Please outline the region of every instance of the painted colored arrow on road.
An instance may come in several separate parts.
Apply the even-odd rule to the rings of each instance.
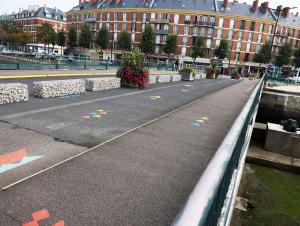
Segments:
[[[26,164],[33,161],[38,159],[42,157],[43,156],[28,156],[28,153],[26,149],[22,149],[2,155],[0,155],[0,173],[4,173],[5,172]]]

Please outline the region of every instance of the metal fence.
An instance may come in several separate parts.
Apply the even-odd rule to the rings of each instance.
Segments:
[[[249,145],[258,107],[260,100],[265,78],[264,76],[258,85],[254,90],[245,106],[228,133],[193,190],[185,204],[172,223],[173,226],[227,226],[229,225],[243,169],[247,151]]]
[[[97,58],[93,58],[84,56],[74,56],[70,57],[60,56],[55,56],[57,57],[46,55],[38,55],[34,56],[30,55],[4,54],[0,54],[0,70],[53,70],[57,69],[70,70],[83,69],[106,70],[117,69],[121,66],[122,62],[121,60],[101,60]],[[175,64],[168,64],[165,62],[155,62],[150,61],[144,63],[144,66],[149,69],[156,70],[165,70],[172,71],[176,70]]]

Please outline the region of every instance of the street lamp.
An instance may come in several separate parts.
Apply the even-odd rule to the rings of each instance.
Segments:
[[[230,66],[231,60],[231,56],[232,52],[233,48],[232,50],[234,38],[235,34],[236,34],[240,31],[234,31],[233,34],[232,40],[231,44],[229,58],[228,67],[229,77],[231,74]]]
[[[273,47],[276,34],[277,30],[277,29],[279,18],[281,14],[281,12],[282,12],[286,9],[279,9],[267,8],[270,10],[276,11],[278,13],[276,19],[275,27],[272,39],[271,46],[269,54],[269,65],[270,65],[272,57],[271,54],[272,56],[272,51]],[[291,7],[293,8],[289,8],[291,9],[295,9],[298,7]]]

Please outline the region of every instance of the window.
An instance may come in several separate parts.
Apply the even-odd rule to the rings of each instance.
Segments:
[[[190,26],[186,25],[184,27],[184,34],[188,34],[189,32],[189,27]]]
[[[190,15],[186,15],[185,18],[185,22],[190,22],[190,17],[191,19]]]
[[[163,14],[159,13],[161,14],[158,14],[158,18],[159,20],[163,19]]]
[[[145,28],[146,24],[144,22],[142,25],[142,32],[146,31],[145,30]]]
[[[249,53],[246,53],[245,56],[244,61],[247,62],[249,61]]]
[[[264,24],[262,24],[264,23],[260,24],[259,31],[261,34],[264,30]]]
[[[228,37],[227,37],[230,41],[232,38],[233,34],[233,30],[229,30],[228,33]]]
[[[230,19],[230,21],[229,28],[232,29],[234,28],[234,19]]]
[[[200,35],[203,36],[204,36],[206,32],[206,28],[205,27],[201,27],[200,31]]]
[[[156,44],[160,44],[160,35],[156,35]]]
[[[183,38],[182,45],[188,45],[188,37],[184,36]]]
[[[213,35],[213,28],[209,28],[208,31],[208,37],[212,37]]]
[[[178,33],[178,25],[174,25],[173,29],[173,33]]]
[[[240,23],[240,30],[244,30],[245,28],[245,20],[241,20]]]
[[[155,13],[151,13],[151,19],[155,19],[155,15],[156,17]]]
[[[272,34],[273,32],[273,25],[269,25],[269,34]]]
[[[114,12],[114,21],[118,21],[118,12]]]
[[[237,61],[239,61],[240,53],[241,52],[236,52],[234,60],[235,59]]]
[[[110,13],[107,13],[107,21],[110,21]]]
[[[241,49],[241,45],[242,43],[241,42],[237,42],[236,51],[240,51]]]
[[[163,39],[163,44],[165,44],[166,43],[167,35],[163,35],[162,37],[163,37],[162,41]]]
[[[202,18],[202,22],[204,25],[208,25],[207,24],[208,19],[207,16],[203,16]]]
[[[114,31],[117,31],[118,29],[118,23],[115,22],[114,25]]]
[[[127,21],[127,13],[125,11],[123,14],[123,21]]]
[[[136,15],[138,14],[134,13],[132,15],[132,20],[135,21],[136,21]]]
[[[198,33],[198,27],[195,26],[193,29],[193,35],[197,35]]]
[[[258,34],[257,43],[260,43],[262,39],[262,34]]]
[[[179,16],[180,15],[176,14],[174,16],[174,24],[178,24],[179,20]]]
[[[250,31],[254,31],[255,29],[255,22],[253,21],[251,21],[250,27]]]
[[[218,29],[217,34],[217,39],[221,39],[222,37],[222,29]]]
[[[238,40],[243,40],[244,32],[243,31],[239,31],[238,36]]]
[[[211,48],[211,44],[212,40],[211,39],[207,39],[206,47],[209,48]]]
[[[250,34],[249,32],[248,41],[251,42],[253,41],[253,32],[251,32]]]
[[[142,22],[146,22],[147,15],[148,14],[144,13],[143,14]]]
[[[131,37],[131,41],[132,43],[135,42],[135,34],[132,34]]]
[[[258,53],[260,49],[260,45],[258,44],[257,43],[255,52]]]
[[[246,48],[246,52],[249,53],[251,48],[251,44],[252,43],[248,42]]]
[[[134,32],[136,31],[136,23],[134,21],[131,25],[131,31]]]
[[[215,17],[210,17],[210,26],[215,26]]]
[[[216,46],[216,48],[219,47],[220,43],[220,40],[216,40],[215,48]]]
[[[127,25],[125,21],[123,24],[122,22],[122,30],[125,31],[126,31],[127,27]]]
[[[224,19],[225,18],[219,18],[218,27],[221,28],[223,27]]]
[[[110,23],[106,23],[106,28],[109,32],[110,28]]]

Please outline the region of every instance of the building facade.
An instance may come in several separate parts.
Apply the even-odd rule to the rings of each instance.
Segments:
[[[60,30],[67,30],[66,16],[65,13],[58,9],[54,8],[34,6],[29,6],[29,8],[25,10],[20,9],[18,13],[14,13],[10,15],[5,15],[1,21],[7,23],[13,24],[17,26],[17,27],[25,32],[31,32],[33,37],[33,43],[37,43],[37,39],[36,35],[37,27],[41,26],[44,23],[50,23],[56,32]]]
[[[269,9],[268,2],[263,2],[260,6],[258,0],[254,1],[253,5],[241,4],[236,1],[232,2],[225,0],[220,1],[214,0],[196,0],[190,1],[172,0],[80,0],[78,5],[67,13],[67,27],[75,26],[79,34],[82,23],[87,23],[92,33],[92,37],[91,48],[96,48],[96,34],[102,26],[106,26],[110,33],[110,43],[109,48],[115,49],[116,45],[117,35],[123,30],[128,31],[131,35],[133,48],[139,45],[141,34],[144,30],[146,25],[149,24],[156,30],[156,46],[155,53],[159,54],[163,54],[163,46],[169,33],[173,33],[178,34],[178,47],[176,55],[185,59],[189,59],[191,54],[191,48],[197,36],[202,36],[206,38],[207,56],[212,56],[214,50],[219,44],[221,39],[228,39],[231,43],[231,53],[230,59],[234,61],[241,62],[253,61],[254,54],[259,51],[262,45],[267,40],[272,40],[277,16],[279,15],[279,21],[274,42],[273,50],[276,52],[280,46],[287,42],[292,44],[294,48],[299,47],[300,35],[300,17],[296,14],[291,14],[288,7],[284,8],[281,12]],[[282,6],[278,6],[278,10],[282,10]]]

